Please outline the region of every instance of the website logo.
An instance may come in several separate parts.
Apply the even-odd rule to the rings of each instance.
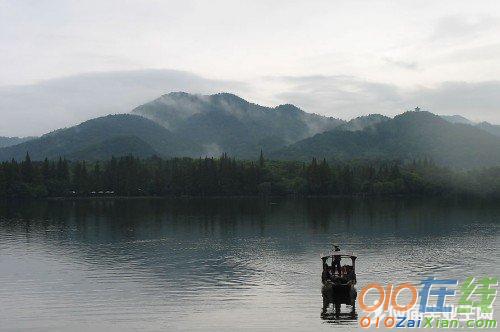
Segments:
[[[391,284],[383,285],[376,283],[371,283],[363,287],[358,297],[358,304],[363,313],[359,320],[359,325],[364,328],[470,328],[493,329],[497,327],[497,322],[493,315],[493,305],[497,295],[498,279],[494,277],[483,277],[479,278],[469,277],[460,283],[458,279],[439,279],[433,277],[422,280],[419,286],[408,282],[396,285]]]

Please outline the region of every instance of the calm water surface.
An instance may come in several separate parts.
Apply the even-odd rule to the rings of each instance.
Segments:
[[[450,277],[463,280],[464,276],[499,276],[499,245],[500,203],[462,202],[434,199],[187,199],[171,200],[149,199],[18,202],[0,203],[0,330],[68,331],[181,330],[345,330],[357,328],[357,321],[321,319],[321,266],[320,253],[329,250],[333,241],[358,255],[357,267],[358,289],[368,282],[397,283],[411,281],[417,283],[426,276]],[[497,315],[500,309],[495,303]]]

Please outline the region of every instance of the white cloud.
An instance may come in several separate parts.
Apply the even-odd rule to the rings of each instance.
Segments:
[[[73,125],[91,118],[114,113],[124,113],[131,112],[132,108],[172,91],[186,91],[194,93],[213,93],[222,91],[237,92],[245,91],[245,84],[235,81],[213,80],[205,78],[186,72],[171,70],[141,70],[135,71],[96,73],[91,73],[44,81],[33,85],[0,87],[0,112],[2,119],[0,126],[0,136],[17,136],[38,135],[62,127]]]

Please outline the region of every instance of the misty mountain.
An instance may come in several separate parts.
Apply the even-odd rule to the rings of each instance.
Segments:
[[[464,124],[472,125],[476,124],[472,121],[460,115],[440,115],[440,117],[447,121],[451,123],[458,124]]]
[[[11,146],[22,143],[35,138],[36,137],[1,137],[0,135],[0,148]]]
[[[13,146],[0,149],[0,160],[7,160],[13,158],[19,160],[23,159],[28,151],[32,159],[37,160],[46,158],[53,159],[61,156],[70,159],[82,159],[93,160],[110,158],[111,156],[134,155],[141,157],[146,157],[155,154],[162,156],[200,156],[204,151],[196,144],[179,137],[168,130],[152,121],[136,115],[121,114],[119,115],[111,115],[90,120],[76,126],[52,132],[35,139]]]
[[[107,159],[113,156],[117,157],[130,155],[141,158],[147,158],[156,155],[162,155],[162,153],[156,150],[148,143],[136,136],[115,136],[84,147],[74,152],[66,154],[65,157],[70,160],[98,160]]]
[[[273,153],[271,157],[275,159],[298,160],[309,160],[313,157],[342,160],[357,158],[382,158],[410,160],[416,158],[430,158],[438,163],[459,168],[466,168],[500,164],[500,138],[475,127],[468,125],[451,123],[434,114],[426,112],[406,112],[392,119],[384,121],[359,131],[348,131],[336,129],[305,139]]]
[[[386,116],[378,114],[369,114],[371,115],[361,116],[353,119],[344,124],[340,125],[338,129],[350,131],[356,131],[366,129],[364,128],[392,119]]]
[[[500,137],[500,125],[494,125],[487,122],[483,122],[479,123],[475,126],[494,135]]]
[[[131,154],[140,157],[147,157],[155,154],[164,157],[194,157],[217,156],[225,152],[236,158],[257,159],[261,148],[270,159],[309,160],[313,157],[344,160],[356,158],[413,159],[428,157],[439,163],[462,168],[500,164],[500,139],[497,126],[486,123],[470,125],[454,116],[455,122],[427,112],[408,112],[392,118],[377,114],[359,117],[348,122],[305,112],[295,106],[287,104],[271,108],[251,103],[233,94],[223,93],[207,96],[176,92],[162,96],[133,110],[133,114],[111,115],[90,120],[73,127],[58,130],[28,141],[0,149],[0,160],[16,159],[21,161],[28,151],[34,160],[59,158],[95,160]]]
[[[258,156],[260,149],[269,150],[277,149],[311,136],[337,127],[345,122],[338,119],[307,113],[293,105],[287,104],[271,108],[251,103],[235,95],[227,93],[222,93],[211,95],[195,95],[182,92],[170,93],[134,109],[131,113],[143,116],[160,124],[180,137],[200,144],[208,151],[214,154],[225,152],[237,157],[252,158]]]
[[[500,136],[500,125],[494,125],[488,122],[485,122],[475,123],[462,116],[458,115],[453,115],[451,116],[440,116],[444,119],[452,123],[467,124],[479,128],[496,136]]]

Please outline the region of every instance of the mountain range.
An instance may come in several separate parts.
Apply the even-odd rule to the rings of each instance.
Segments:
[[[482,122],[476,123],[462,116],[458,115],[441,115],[441,117],[449,122],[457,124],[465,124],[477,127],[490,133],[497,136],[500,136],[500,125],[494,125],[487,122]]]
[[[309,160],[314,157],[321,158],[344,160],[361,158],[365,159],[392,159],[407,160],[423,158],[429,158],[440,164],[448,165],[460,168],[469,168],[487,165],[500,165],[500,137],[493,135],[474,126],[468,125],[451,123],[432,113],[420,111],[421,112],[406,112],[389,120],[383,121],[356,131],[336,130],[329,131],[300,141],[277,151],[273,152],[272,158],[276,159],[297,160]]]
[[[477,124],[459,116],[440,116],[421,111],[407,112],[392,118],[378,114],[373,114],[356,118],[349,121],[308,113],[291,104],[267,107],[251,103],[233,94],[223,93],[207,96],[174,91],[132,110],[130,114],[118,114],[92,119],[73,127],[61,129],[27,141],[0,148],[0,160],[23,159],[27,151],[34,160],[59,158],[95,160],[130,154],[142,157],[157,155],[164,157],[184,157],[217,156],[224,152],[237,158],[256,159],[262,149],[268,158],[291,160],[308,160],[313,157],[340,160],[361,158],[410,159],[428,157],[441,164],[462,168],[496,165],[500,165],[500,126],[484,123]]]
[[[202,146],[208,155],[217,155],[223,152],[243,158],[254,158],[261,149],[268,151],[285,146],[318,133],[332,129],[345,122],[341,120],[309,113],[289,104],[270,108],[251,103],[233,94],[223,93],[207,96],[193,95],[181,92],[177,92],[168,94],[134,109],[131,113],[143,116],[156,122],[175,133],[181,138],[193,140]]]
[[[6,137],[0,136],[0,148],[6,147],[19,144],[33,139],[36,137]]]
[[[118,114],[92,119],[73,127],[57,130],[32,140],[16,145],[0,149],[0,160],[13,159],[22,160],[27,152],[33,160],[40,160],[45,158],[52,159],[63,157],[70,159],[78,159],[95,160],[130,154],[142,157],[146,157],[156,154],[167,157],[180,156],[197,156],[203,154],[198,145],[187,140],[181,139],[162,126],[152,121],[136,115],[128,114]]]
[[[488,132],[492,134],[500,137],[500,125],[494,125],[487,122],[481,122],[475,125],[476,127]]]

